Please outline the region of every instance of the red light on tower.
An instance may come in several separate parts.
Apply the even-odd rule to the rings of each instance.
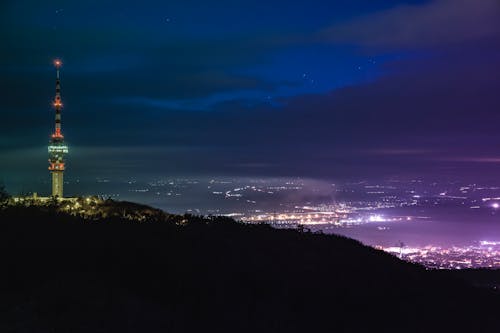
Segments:
[[[62,61],[59,59],[55,59],[54,61],[54,65],[56,68],[60,68],[62,65]]]

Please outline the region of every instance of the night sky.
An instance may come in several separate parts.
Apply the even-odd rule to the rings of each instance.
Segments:
[[[126,177],[185,175],[295,176],[340,179],[360,177],[461,175],[465,177],[496,176],[500,173],[500,4],[497,0],[462,0],[402,1],[391,0],[287,1],[276,0],[258,1],[125,1],[2,1],[0,5],[0,109],[2,117],[0,124],[0,178],[12,186],[30,181],[49,178],[46,147],[53,128],[54,110],[50,107],[55,88],[55,71],[51,62],[56,56],[62,59],[63,132],[70,148],[67,177],[121,176]]]

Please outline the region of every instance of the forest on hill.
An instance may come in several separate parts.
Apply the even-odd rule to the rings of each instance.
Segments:
[[[90,219],[44,206],[4,206],[0,211],[0,251],[1,273],[0,332],[322,332],[417,332],[500,331],[500,295],[489,289],[476,287],[450,271],[431,271],[343,237],[299,230],[278,230],[264,224],[253,225],[240,223],[228,218],[162,214],[150,214],[140,222],[114,215]]]

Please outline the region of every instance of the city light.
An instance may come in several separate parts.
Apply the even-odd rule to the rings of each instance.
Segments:
[[[386,221],[383,216],[379,215],[372,215],[369,217],[369,221],[372,222],[382,222]]]
[[[377,246],[377,248],[393,254],[407,261],[417,263],[432,269],[455,269],[478,268],[500,268],[500,241],[480,241],[477,245],[444,247],[440,246],[409,247],[401,246],[395,246],[387,247]]]

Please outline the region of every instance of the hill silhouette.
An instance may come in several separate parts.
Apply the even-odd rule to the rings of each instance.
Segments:
[[[265,225],[242,224],[228,218],[151,214],[140,223],[114,215],[105,218],[89,219],[42,207],[14,207],[0,210],[0,285],[1,291],[0,332],[396,332],[492,332],[500,330],[500,296],[488,289],[478,288],[449,272],[429,271],[420,266],[403,262],[392,256],[343,237],[292,230],[278,230]]]

